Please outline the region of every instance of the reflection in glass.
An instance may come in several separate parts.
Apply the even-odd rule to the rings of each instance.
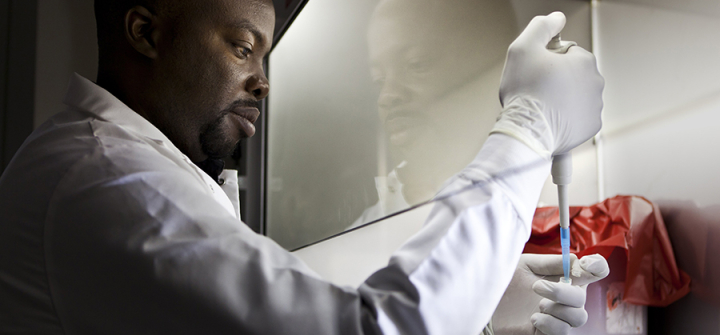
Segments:
[[[497,92],[507,47],[516,35],[516,21],[510,2],[463,0],[444,2],[432,0],[387,0],[379,3],[372,15],[368,31],[368,44],[372,78],[380,88],[378,100],[378,114],[385,136],[382,140],[387,146],[390,173],[375,178],[380,201],[365,212],[353,225],[362,224],[431,198],[445,181],[469,163],[481,147],[500,109]]]
[[[376,113],[377,92],[373,86],[368,69],[366,38],[367,22],[377,2],[365,1],[312,0],[308,2],[272,52],[269,61],[269,76],[272,91],[268,99],[268,135],[267,202],[266,223],[268,235],[283,246],[292,249],[334,234],[344,229],[360,216],[363,211],[377,201],[373,178],[377,173],[377,141],[379,128]]]
[[[445,181],[470,162],[482,146],[500,110],[498,89],[507,48],[518,33],[518,16],[525,20],[531,11],[549,12],[553,9],[527,5],[521,0],[412,0],[350,1],[310,0],[270,55],[269,72],[272,89],[269,98],[267,227],[268,235],[287,248],[292,249],[383,217],[433,197]],[[577,4],[574,0],[558,2]]]

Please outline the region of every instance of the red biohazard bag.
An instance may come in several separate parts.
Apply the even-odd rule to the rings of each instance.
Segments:
[[[620,250],[625,253],[627,260],[623,301],[637,305],[666,306],[686,295],[689,291],[690,277],[683,271],[678,269],[670,240],[658,207],[645,198],[634,196],[617,196],[588,207],[570,207],[570,217],[571,251],[579,257],[597,253],[608,259],[614,250]],[[531,237],[524,250],[525,253],[561,254],[558,208],[554,207],[543,207],[537,209],[534,217]]]

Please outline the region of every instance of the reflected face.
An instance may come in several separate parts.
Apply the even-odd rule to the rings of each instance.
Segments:
[[[433,113],[428,109],[432,103],[452,88],[460,78],[452,77],[453,57],[447,51],[447,42],[440,39],[433,41],[424,41],[415,34],[405,34],[405,29],[395,22],[385,22],[376,24],[370,38],[371,76],[380,89],[378,100],[378,112],[392,145],[401,147],[418,140],[418,137],[433,131],[433,125],[442,119],[441,113]],[[387,32],[386,38],[380,38],[381,31]]]
[[[253,135],[255,131],[254,124],[259,115],[259,101],[267,96],[270,87],[263,70],[263,59],[270,49],[274,25],[274,10],[271,2],[256,0],[214,0],[197,2],[184,1],[179,14],[166,22],[165,30],[171,37],[160,40],[156,70],[162,78],[160,88],[156,93],[158,116],[154,123],[185,153],[195,162],[211,158],[221,158],[231,155],[240,140]]]
[[[507,0],[463,0],[447,1],[421,0],[424,4],[403,0],[387,0],[380,3],[371,20],[368,36],[372,78],[379,85],[378,112],[395,152],[419,150],[431,143],[437,142],[439,137],[448,135],[457,124],[468,121],[460,114],[465,111],[440,109],[436,104],[503,59],[507,45],[514,36],[515,25],[514,14]]]

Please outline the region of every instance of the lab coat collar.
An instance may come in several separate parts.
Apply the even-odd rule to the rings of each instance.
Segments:
[[[141,136],[163,143],[178,153],[181,153],[164,134],[156,127],[109,92],[91,81],[76,73],[71,77],[63,103],[70,107],[95,115],[98,118],[118,125]]]
[[[218,187],[217,182],[195,164],[174,145],[160,130],[105,89],[74,72],[70,80],[63,103],[72,108],[91,114],[97,118],[117,125],[141,137],[146,138],[164,148],[159,151],[170,150],[164,154],[191,172],[195,172],[202,182],[206,185],[208,190],[228,211],[239,219],[239,203],[237,192],[232,193],[235,199],[231,201],[226,190]],[[227,171],[224,178],[231,178],[234,182],[234,186],[237,187],[237,171]]]

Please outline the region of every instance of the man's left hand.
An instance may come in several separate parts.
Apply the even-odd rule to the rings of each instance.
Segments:
[[[572,285],[557,282],[563,276],[562,255],[554,255],[523,254],[517,267],[514,276],[493,316],[493,327],[495,334],[532,335],[542,334],[553,335],[563,335],[568,334],[571,328],[576,328],[585,324],[588,316],[584,308],[587,285],[602,279],[609,274],[609,265],[601,255],[588,255],[579,260],[576,255],[571,254],[571,273]]]

